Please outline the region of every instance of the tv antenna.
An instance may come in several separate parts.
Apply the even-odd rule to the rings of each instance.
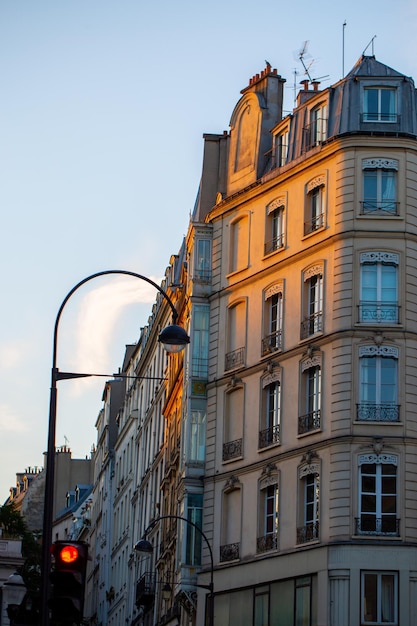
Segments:
[[[363,52],[362,55],[365,55],[366,50],[370,47],[368,46],[372,46],[372,56],[374,56],[374,40],[376,39],[376,35],[374,35],[371,40],[366,47]]]
[[[312,79],[309,72],[310,69],[314,63],[314,59],[312,59],[308,65],[307,65],[305,61],[311,58],[311,56],[308,52],[308,46],[309,42],[308,41],[304,41],[304,42],[298,53],[298,58],[302,65],[304,69],[305,73],[305,75],[307,75],[310,82],[312,81]]]

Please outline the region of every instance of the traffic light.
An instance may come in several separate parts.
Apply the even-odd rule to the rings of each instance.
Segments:
[[[83,618],[84,597],[85,589],[86,568],[88,557],[88,546],[85,542],[57,541],[52,546],[51,552],[54,558],[54,566],[51,575],[52,591],[49,605],[51,610],[51,623],[55,626],[80,624]]]

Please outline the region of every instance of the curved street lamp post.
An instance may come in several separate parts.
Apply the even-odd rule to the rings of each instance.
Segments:
[[[45,495],[44,506],[41,564],[41,583],[40,622],[42,626],[49,626],[49,609],[48,605],[49,593],[49,580],[51,565],[51,557],[50,550],[52,542],[53,510],[55,467],[55,450],[57,403],[57,384],[59,380],[96,376],[98,374],[65,372],[60,372],[57,366],[58,329],[61,316],[64,308],[71,296],[84,284],[98,277],[109,275],[125,275],[140,279],[152,285],[166,300],[172,310],[172,323],[160,332],[158,340],[168,352],[180,352],[191,340],[183,327],[176,325],[178,314],[173,303],[165,291],[156,283],[149,278],[135,272],[124,270],[104,270],[88,276],[75,285],[68,293],[59,308],[54,327],[50,398],[46,463]]]
[[[135,544],[134,549],[139,553],[145,555],[149,555],[153,553],[153,546],[146,538],[149,532],[163,519],[171,519],[180,520],[190,525],[200,533],[206,544],[210,555],[210,582],[208,585],[200,584],[196,584],[193,586],[209,590],[208,599],[208,626],[214,626],[214,564],[212,548],[206,535],[198,525],[192,521],[184,517],[171,514],[167,514],[154,519],[145,530],[142,539]]]

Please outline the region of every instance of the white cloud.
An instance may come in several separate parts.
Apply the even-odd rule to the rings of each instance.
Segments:
[[[0,367],[3,371],[17,368],[24,361],[25,355],[25,347],[15,342],[14,343],[4,344],[0,346]],[[27,353],[27,347],[26,349],[26,355]]]
[[[140,303],[147,305],[146,320],[150,312],[149,305],[154,303],[157,295],[156,288],[144,281],[140,281],[128,278],[119,278],[98,286],[90,291],[82,298],[74,325],[74,330],[72,334],[72,341],[64,337],[64,352],[76,371],[91,373],[105,373],[112,369],[111,359],[112,339],[115,333],[118,322],[128,305]],[[77,396],[82,386],[75,383],[72,388]],[[150,277],[158,286],[161,279]],[[139,323],[137,330],[139,336]],[[85,380],[82,388],[85,388]]]

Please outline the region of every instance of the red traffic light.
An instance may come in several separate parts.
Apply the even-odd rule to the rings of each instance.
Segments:
[[[70,564],[75,563],[79,556],[79,551],[77,547],[73,545],[64,545],[58,550],[58,554],[55,554],[55,558],[60,559],[63,563]]]

